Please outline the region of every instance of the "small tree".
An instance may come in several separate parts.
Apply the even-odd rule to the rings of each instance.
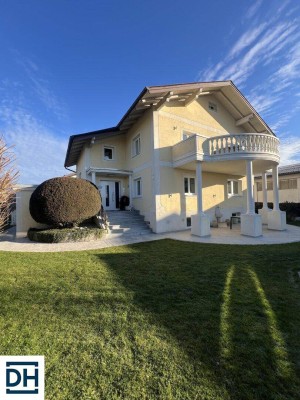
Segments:
[[[9,215],[10,208],[14,200],[14,195],[15,193],[14,186],[16,183],[18,176],[19,175],[15,165],[15,155],[13,151],[12,152],[12,147],[8,147],[3,136],[0,136],[0,231],[3,231],[7,223]]]

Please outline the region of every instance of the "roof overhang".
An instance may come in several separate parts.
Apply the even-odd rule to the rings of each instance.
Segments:
[[[76,164],[84,145],[92,142],[97,139],[126,133],[143,115],[149,109],[157,111],[166,104],[173,104],[185,106],[189,104],[194,100],[202,96],[209,95],[213,95],[230,113],[236,121],[236,126],[244,126],[246,132],[267,133],[275,135],[270,128],[251,105],[241,92],[237,88],[232,81],[218,81],[214,82],[200,82],[181,84],[158,86],[146,86],[122,118],[116,127],[70,136],[65,162],[65,167],[69,167]]]

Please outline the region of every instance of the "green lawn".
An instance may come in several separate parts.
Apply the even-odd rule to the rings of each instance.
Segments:
[[[236,246],[187,243],[168,240],[83,252],[51,253],[0,253],[0,355],[17,355],[32,354],[45,355],[46,367],[46,400],[146,399],[203,399],[207,400],[244,399],[300,399],[300,280],[298,274],[300,267],[300,244],[265,246]]]

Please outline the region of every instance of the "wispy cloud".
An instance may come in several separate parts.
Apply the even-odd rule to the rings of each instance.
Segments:
[[[66,108],[62,101],[56,96],[50,86],[50,82],[44,77],[42,72],[37,64],[32,60],[28,57],[23,56],[20,52],[16,50],[12,50],[16,60],[23,68],[32,85],[32,88],[39,99],[43,103],[47,110],[53,113],[58,119],[62,119],[66,118]]]
[[[260,7],[262,3],[262,0],[258,0],[251,6],[250,6],[246,14],[246,18],[249,19],[254,17]]]
[[[63,175],[67,172],[63,167],[65,154],[67,146],[67,138],[57,134],[54,127],[57,123],[62,127],[65,116],[65,110],[62,101],[58,99],[51,87],[50,82],[44,78],[41,68],[37,63],[26,57],[21,56],[19,52],[15,51],[11,54],[19,66],[19,73],[22,78],[22,84],[16,79],[5,78],[0,83],[0,131],[10,145],[14,145],[20,174],[20,183],[39,183],[51,177]],[[51,127],[46,121],[51,121]]]
[[[18,107],[11,107],[7,105],[0,107],[0,119],[3,133],[8,143],[15,145],[15,149],[18,165],[20,172],[20,181],[24,183],[39,183],[48,178],[65,174],[66,170],[63,167],[64,158],[67,145],[67,141],[59,137],[35,118],[28,110]]]
[[[298,163],[300,162],[300,138],[295,136],[294,136],[289,137],[289,138],[281,140],[280,150],[281,164],[281,165],[285,165],[289,164]]]
[[[300,110],[300,102],[299,98],[300,86],[300,23],[295,13],[299,7],[292,7],[290,0],[281,2],[275,1],[266,8],[262,8],[266,4],[261,0],[257,0],[246,10],[244,19],[240,23],[241,30],[240,35],[232,44],[226,53],[218,60],[201,71],[198,76],[198,81],[231,79],[245,92],[246,96],[257,111],[264,117],[268,117],[269,124],[279,136],[283,135],[282,130]],[[285,142],[282,160],[289,160],[289,145]]]

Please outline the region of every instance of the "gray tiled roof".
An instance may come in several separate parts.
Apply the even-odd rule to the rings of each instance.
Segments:
[[[284,166],[279,167],[278,170],[278,174],[280,175],[284,175],[299,174],[300,172],[300,163],[296,163],[298,164],[292,164]],[[261,179],[261,174],[257,174],[259,175],[255,175],[255,179]],[[270,176],[272,176],[272,172],[268,170],[267,174],[268,178]]]
[[[300,173],[300,163],[296,163],[298,164],[293,164],[279,167],[278,170],[279,175],[286,175],[291,174]]]

